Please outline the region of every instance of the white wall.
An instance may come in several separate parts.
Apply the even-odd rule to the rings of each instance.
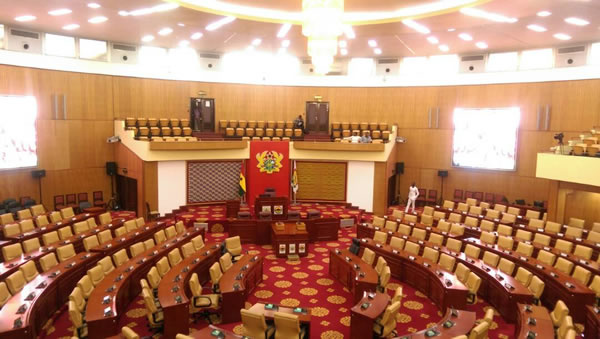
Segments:
[[[162,162],[158,162],[158,209],[162,216],[163,215],[186,204],[186,169],[187,171],[186,161],[164,161]]]
[[[373,210],[374,173],[375,169],[375,162],[349,161],[347,171],[347,201],[353,205],[365,210],[367,212],[372,212]]]

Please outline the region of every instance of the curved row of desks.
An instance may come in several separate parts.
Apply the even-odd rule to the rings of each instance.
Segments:
[[[244,308],[245,302],[254,289],[263,279],[263,256],[251,256],[246,254],[236,262],[228,270],[224,272],[219,282],[219,286],[222,298],[222,308],[221,312],[222,318],[222,323],[228,323],[241,321],[240,309]]]
[[[88,305],[86,310],[85,319],[88,325],[89,339],[104,338],[118,334],[120,330],[119,326],[119,318],[127,307],[141,293],[140,279],[145,278],[147,273],[156,262],[174,248],[178,248],[196,236],[205,234],[202,228],[188,228],[185,233],[156,246],[135,257],[131,258],[124,264],[117,267],[102,280],[94,289],[88,299]],[[163,226],[165,223],[154,223],[155,227],[149,227],[141,232],[154,231]],[[118,242],[109,248],[103,249],[106,251],[121,247],[118,239],[112,239]],[[135,242],[143,241],[143,238],[132,233]],[[215,254],[207,260],[214,262],[217,258]],[[120,243],[134,243],[126,240]],[[101,258],[101,252],[97,252]]]
[[[94,267],[101,256],[93,253],[79,253],[74,257],[61,263],[52,269],[39,275],[24,286],[22,290],[11,297],[0,311],[0,338],[37,338],[43,326],[57,310],[65,305],[69,295],[79,280],[89,268]]]
[[[229,219],[226,223],[226,230],[230,237],[236,236],[240,236],[242,243],[251,243],[260,245],[271,244],[271,225],[276,221],[270,220],[244,219]],[[338,239],[338,231],[340,223],[339,219],[335,218],[317,218],[315,219],[301,219],[300,221],[304,222],[309,236],[309,242],[322,241],[334,241]],[[294,222],[299,220],[289,220]]]
[[[329,273],[335,278],[345,287],[349,290],[353,297],[355,303],[359,301],[363,296],[364,292],[370,292],[376,290],[378,283],[378,275],[372,266],[363,261],[360,257],[355,255],[348,250],[344,249],[340,250],[336,250],[330,249]]]

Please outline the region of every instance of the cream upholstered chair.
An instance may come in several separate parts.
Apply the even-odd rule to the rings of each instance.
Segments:
[[[549,246],[551,241],[551,237],[550,236],[539,233],[536,233],[533,240],[533,243],[539,244],[545,246]]]
[[[384,227],[385,223],[386,220],[384,218],[376,216],[374,216],[373,219],[372,226],[376,227],[380,227],[380,228]]]
[[[385,293],[387,286],[388,283],[391,277],[391,271],[389,266],[385,266],[379,279],[379,283],[377,287],[377,290],[382,293]]]
[[[139,242],[130,246],[129,251],[130,249],[130,254],[131,258],[133,258],[143,253],[145,250],[143,243]]]
[[[514,224],[516,220],[516,215],[508,213],[503,213],[500,222],[508,224]]]
[[[121,335],[126,339],[140,339],[140,336],[134,331],[128,327],[127,326],[123,326],[125,327],[122,327]]]
[[[493,267],[497,267],[498,265],[499,260],[499,256],[493,252],[485,251],[482,259],[484,263],[488,265]]]
[[[1,215],[0,216],[0,224],[3,225],[11,224],[15,222],[14,218],[12,213],[5,213]]]
[[[412,228],[409,226],[404,224],[400,224],[398,227],[398,228],[397,232],[402,235],[410,235]]]
[[[220,290],[219,285],[220,278],[223,276],[219,263],[216,262],[210,267],[209,272],[211,279],[212,287],[214,292],[218,292]]]
[[[41,247],[40,245],[39,238],[33,238],[22,242],[23,252],[27,254],[33,252],[37,250]]]
[[[21,233],[25,233],[33,231],[36,228],[32,219],[27,219],[19,222],[19,226]]]
[[[136,227],[139,228],[143,227],[145,224],[146,223],[143,217],[139,217],[135,219]]]
[[[534,300],[533,300],[536,305],[539,304],[540,299],[545,287],[545,283],[538,277],[534,275],[532,278],[530,283],[528,287],[529,290],[533,295]]]
[[[466,217],[464,224],[467,226],[472,227],[478,227],[479,225],[479,221],[477,218],[471,217]]]
[[[525,218],[530,219],[539,219],[540,217],[540,212],[538,211],[531,210],[527,210],[525,216]]]
[[[395,331],[397,322],[396,321],[396,316],[400,308],[400,302],[395,302],[388,306],[383,315],[375,320],[375,324],[373,326],[373,332],[379,337],[383,338],[387,337]]]
[[[253,338],[271,338],[275,332],[275,328],[271,325],[267,325],[264,314],[260,313],[255,313],[245,309],[240,310],[242,322],[244,330],[244,335]]]
[[[88,275],[84,275],[77,283],[77,287],[79,287],[82,291],[85,299],[87,300],[91,294],[94,289],[94,286],[89,276]]]
[[[469,339],[484,339],[488,338],[488,330],[490,325],[486,322],[485,321],[480,323],[473,328],[471,330],[469,337]]]
[[[444,253],[441,253],[438,263],[439,266],[450,272],[454,272],[455,258],[451,256]]]
[[[390,243],[390,247],[391,247],[398,250],[403,250],[404,248],[405,243],[405,239],[404,239],[397,237],[392,237]]]
[[[598,231],[590,231],[586,239],[590,241],[599,242],[600,242],[600,230]]]
[[[203,240],[202,235],[198,235],[192,239],[192,243],[194,247],[195,251],[199,251],[200,249],[204,247],[204,245],[205,245]]]
[[[226,253],[220,257],[219,260],[220,265],[223,272],[227,271],[233,265],[232,260],[231,254],[227,253]]]
[[[522,241],[531,241],[532,235],[532,233],[528,231],[522,230],[517,230],[516,235],[515,233],[515,238]]]
[[[110,223],[112,222],[112,218],[109,211],[105,213],[101,214],[98,217],[99,221],[101,225],[105,225]]]
[[[533,246],[526,243],[520,242],[519,242],[516,249],[516,252],[526,257],[531,257],[533,254],[534,247]]]
[[[413,228],[411,236],[419,240],[423,240],[423,242],[426,238],[427,232],[423,229],[421,229],[416,227],[414,228]]]
[[[537,256],[537,260],[547,265],[552,266],[554,265],[556,257],[557,256],[552,253],[544,250],[540,250]]]
[[[499,235],[510,236],[512,235],[513,229],[512,227],[505,225],[498,225],[498,227],[497,231]]]
[[[446,248],[452,251],[459,252],[461,251],[462,247],[462,241],[456,239],[450,238],[448,238],[446,244]]]
[[[398,223],[394,221],[390,220],[388,220],[385,223],[385,227],[383,228],[387,231],[395,232],[397,231]]]
[[[91,281],[93,286],[96,287],[104,278],[104,272],[102,266],[99,266],[99,265],[92,268],[87,271],[87,274]]]
[[[379,277],[383,271],[383,270],[387,265],[387,263],[384,257],[383,256],[379,256],[375,267],[375,270],[377,273]]]
[[[443,207],[443,208],[448,209],[454,209],[455,205],[456,204],[452,201],[448,200],[444,200]]]
[[[25,285],[26,283],[25,277],[21,271],[16,271],[7,277],[5,281],[9,290],[13,295],[21,291]]]
[[[466,201],[465,201],[468,206],[477,206],[478,204],[478,203],[477,199],[471,198],[467,198]]]
[[[512,275],[513,271],[514,273],[515,266],[514,262],[508,260],[504,258],[501,258],[499,262],[498,269],[503,272],[509,275]]]
[[[444,232],[448,232],[450,231],[451,225],[450,223],[444,220],[440,220],[438,223],[437,228],[439,231]]]
[[[500,212],[496,210],[488,209],[487,208],[485,217],[489,219],[498,219],[500,216]]]
[[[159,310],[155,302],[153,297],[148,290],[142,290],[142,295],[146,309],[146,313],[148,321],[148,326],[152,329],[158,329],[158,330],[162,329],[163,324],[164,320],[164,316],[162,310]]]
[[[434,211],[433,218],[435,220],[445,219],[446,217],[445,213],[441,211]]]
[[[568,315],[569,314],[569,310],[565,303],[561,300],[558,300],[556,303],[554,308],[550,314],[550,317],[555,327],[558,327]]]
[[[373,239],[375,241],[384,244],[386,244],[388,234],[380,231],[375,231],[375,233]]]
[[[36,217],[35,218],[37,226],[41,228],[42,227],[48,225],[49,223],[48,217],[45,215],[40,215]]]
[[[58,265],[58,261],[57,261],[55,253],[51,253],[47,254],[41,258],[40,257],[39,263],[42,270],[42,272],[46,272]]]
[[[449,222],[454,223],[460,223],[462,220],[462,216],[460,214],[456,213],[450,213],[448,220]]]
[[[62,216],[59,211],[54,211],[50,213],[50,221],[53,223],[61,222],[62,220]]]
[[[302,338],[306,337],[306,328],[300,326],[299,319],[297,315],[287,313],[279,312],[275,312],[273,316],[274,317],[275,331],[275,339]]]
[[[406,222],[411,223],[417,223],[418,220],[416,215],[412,214],[405,214],[404,219],[402,219]]]
[[[125,226],[124,226],[117,228],[114,232],[116,238],[118,238],[126,234],[127,232]]]
[[[495,226],[494,223],[488,220],[482,220],[480,226],[481,231],[492,232],[495,230]]]
[[[68,312],[69,318],[72,324],[73,332],[73,337],[80,338],[84,338],[88,336],[87,323],[84,322],[82,313],[78,309],[73,301],[68,301]]]
[[[494,206],[494,210],[497,211],[502,212],[506,212],[507,208],[508,207],[502,204],[495,204]]]
[[[528,225],[532,227],[538,228],[539,229],[543,229],[544,227],[545,222],[543,220],[537,219],[529,219]]]
[[[507,212],[508,214],[512,214],[512,215],[516,216],[520,215],[521,212],[519,208],[513,207],[508,207]]]
[[[157,296],[158,289],[161,279],[162,279],[157,270],[156,267],[151,267],[146,276],[148,282],[153,291],[153,295]]]
[[[470,272],[467,279],[465,284],[469,291],[467,297],[467,303],[472,304],[476,303],[477,299],[477,293],[481,284],[481,278],[476,275],[475,273],[471,272]]]
[[[183,222],[184,221],[180,221],[176,222],[175,227],[178,235],[179,234],[184,234],[186,230],[185,226]]]
[[[404,211],[398,209],[394,209],[392,213],[392,217],[397,219],[402,220],[404,219]]]
[[[42,204],[38,204],[38,205],[31,206],[30,209],[32,216],[32,217],[36,217],[45,213],[47,212]]]
[[[158,245],[166,241],[167,239],[166,235],[163,229],[154,234],[154,239],[156,244]]]
[[[585,285],[587,285],[592,275],[590,271],[580,266],[575,266],[575,268],[572,274],[572,277],[581,283]]]
[[[600,303],[600,276],[596,275],[595,274],[592,280],[592,281],[588,287],[596,294],[596,304],[599,305]]]
[[[88,228],[91,230],[95,229],[98,225],[97,225],[95,220],[92,216],[90,219],[89,217],[86,221],[88,225]]]
[[[481,242],[487,244],[495,244],[496,242],[496,236],[493,234],[489,232],[481,232],[480,239]]]
[[[480,207],[484,209],[488,209],[492,207],[491,206],[490,203],[483,201],[482,200],[479,204]]]
[[[547,221],[544,229],[548,232],[554,233],[558,233],[561,232],[562,225],[558,223],[549,221]]]
[[[181,247],[181,251],[183,256],[183,258],[187,258],[191,256],[195,253],[195,250],[192,243],[190,242],[188,242]]]
[[[465,203],[459,203],[458,202],[457,211],[462,212],[468,212],[468,210],[470,205]]]
[[[472,245],[471,244],[467,244],[464,251],[465,255],[472,258],[478,259],[480,255],[480,248]]]
[[[175,226],[170,226],[165,229],[165,234],[167,238],[168,239],[172,239],[176,237],[177,236],[177,232],[175,228]]]
[[[515,279],[521,283],[526,287],[529,286],[531,280],[533,276],[531,272],[526,269],[522,268],[524,267],[519,267],[515,276]]]
[[[514,244],[514,240],[511,238],[505,236],[502,236],[498,237],[498,246],[503,249],[512,250],[513,250]]]
[[[76,256],[76,253],[73,244],[67,244],[69,245],[62,246],[58,248],[57,249],[56,253],[58,258],[60,262],[63,262],[72,258]]]
[[[135,231],[137,229],[137,225],[135,220],[133,219],[127,221],[123,224],[125,228],[127,233]]]
[[[374,252],[368,248],[365,248],[361,259],[369,265],[373,265],[375,258],[375,252]]]
[[[220,294],[202,294],[202,288],[197,273],[193,273],[189,281],[189,287],[192,294],[193,298],[191,306],[191,312],[194,314],[200,314],[204,316],[208,319],[211,310],[218,310],[220,303]]]
[[[583,229],[585,226],[585,220],[577,218],[571,217],[568,224],[570,226],[579,228]]]
[[[583,229],[581,228],[576,227],[572,226],[566,226],[566,228],[565,235],[570,237],[577,238],[581,238],[583,235]]]
[[[468,214],[475,215],[481,215],[482,213],[482,208],[478,206],[470,206],[468,212]]]
[[[8,289],[5,282],[0,282],[0,310],[6,304],[11,297],[11,294]]]
[[[112,255],[113,260],[115,264],[117,267],[122,265],[129,260],[129,258],[125,249],[121,249]]]
[[[464,284],[467,282],[469,275],[471,272],[469,268],[463,264],[459,262],[456,266],[456,267],[454,272],[457,278]]]
[[[16,243],[14,244],[6,245],[2,247],[2,254],[5,262],[6,261],[10,261],[16,258],[21,256],[23,253],[23,251],[20,243]]]
[[[423,253],[422,257],[431,261],[435,263],[438,261],[439,255],[439,251],[429,247],[425,247]]]
[[[86,301],[83,294],[82,289],[76,286],[71,293],[68,298],[68,300],[73,302],[75,304],[76,308],[79,312],[84,313],[86,305]]]
[[[67,227],[63,227],[58,230],[58,233],[60,240],[65,240],[73,236],[72,230],[70,226],[65,226]]]
[[[19,268],[19,270],[23,275],[26,281],[29,282],[36,278],[39,274],[34,261],[30,260]]]
[[[409,253],[414,254],[412,255],[418,256],[420,251],[420,246],[416,243],[409,241],[408,240],[405,244],[405,246],[404,250]]]
[[[576,245],[573,254],[576,256],[586,260],[590,260],[593,253],[593,252],[592,248],[586,246],[580,245]]]
[[[442,246],[444,239],[445,238],[441,235],[431,232],[428,239],[429,242],[439,246]]]
[[[225,245],[227,252],[229,252],[232,256],[232,258],[234,262],[238,260],[242,257],[242,249],[241,240],[239,236],[234,236],[236,237],[230,237],[226,239],[225,240]]]
[[[9,225],[4,225],[3,232],[4,238],[16,236],[20,234],[21,234],[20,225],[18,224],[7,224]]]
[[[559,257],[556,262],[554,266],[556,269],[568,275],[570,275],[573,269],[574,264],[570,261],[561,257]]]
[[[67,207],[62,209],[61,208],[60,212],[62,216],[63,219],[66,219],[74,217],[74,212],[72,207]]]
[[[180,250],[177,248],[175,248],[169,252],[168,255],[168,260],[170,264],[171,267],[173,267],[182,262],[183,261]]]
[[[161,278],[165,276],[171,268],[168,260],[167,257],[163,257],[157,261],[155,265]]]
[[[90,249],[100,246],[97,236],[93,235],[83,239],[83,243],[85,251],[89,252],[91,250]]]
[[[434,210],[434,208],[430,206],[425,206],[423,210],[422,215],[433,216]]]
[[[561,323],[557,331],[557,338],[560,339],[565,339],[569,331],[574,331],[574,327],[573,320],[571,316],[566,316],[562,322]]]
[[[109,242],[113,240],[110,230],[105,230],[101,232],[100,232],[97,234],[98,240],[100,244],[104,244]]]
[[[155,243],[153,239],[151,237],[143,242],[145,252],[146,251],[147,251],[154,247],[155,247]]]
[[[105,276],[114,271],[115,267],[113,264],[113,263],[110,256],[105,256],[105,257],[98,261],[97,266],[99,266],[102,268],[104,276]]]
[[[465,229],[466,228],[462,225],[457,223],[453,223],[450,230],[450,234],[457,236],[461,236],[464,235]]]
[[[433,224],[433,216],[427,215],[421,215],[421,216],[420,220],[421,224],[428,226],[432,226]]]

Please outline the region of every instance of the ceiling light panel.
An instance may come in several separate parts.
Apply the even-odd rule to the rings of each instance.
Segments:
[[[570,40],[572,37],[569,35],[562,33],[558,33],[553,35],[555,39],[566,41],[566,40]]]
[[[146,42],[150,42],[154,40],[156,38],[152,35],[146,35],[142,37],[141,41]]]
[[[90,18],[88,21],[89,23],[96,24],[105,22],[109,19],[107,17],[101,16],[95,16],[97,17]]]
[[[236,20],[236,18],[232,16],[228,16],[221,19],[206,26],[205,29],[208,31],[213,31],[218,29],[223,26],[232,22]]]
[[[466,33],[462,33],[458,35],[459,38],[465,41],[472,41],[473,39],[474,38],[470,35]]]
[[[175,3],[163,3],[165,4],[156,5],[156,6],[138,9],[128,12],[127,11],[127,15],[136,16],[148,15],[150,14],[167,11],[175,9],[179,7],[179,5]]]
[[[281,44],[282,47],[285,48],[289,47],[290,45],[290,40],[286,39],[287,40],[283,40]]]
[[[71,10],[67,8],[61,8],[63,9],[59,9],[53,10],[48,12],[49,15],[54,16],[60,16],[72,13],[72,10]]]
[[[486,42],[482,41],[476,43],[476,47],[478,47],[480,49],[486,49],[488,48],[488,44]]]
[[[81,25],[75,24],[69,24],[64,26],[63,25],[62,29],[67,30],[75,30],[81,27],[79,26]]]
[[[514,23],[519,20],[516,18],[508,17],[501,14],[490,12],[475,8],[471,7],[461,8],[460,12],[466,15],[480,18],[496,22],[505,23]]]
[[[372,40],[368,40],[368,45],[371,47],[375,47],[377,46],[377,42],[376,41],[371,39]]]
[[[344,40],[340,40],[338,44],[340,48],[347,48],[347,41]]]
[[[292,26],[290,23],[286,23],[284,24],[283,24],[277,34],[277,37],[280,38],[284,38],[288,33]]]
[[[544,32],[548,30],[544,27],[536,24],[531,24],[527,26],[528,29],[537,32]]]
[[[423,25],[411,19],[405,19],[407,20],[403,20],[402,23],[416,31],[422,34],[427,34],[431,33],[430,29]]]
[[[162,28],[158,33],[159,35],[164,36],[171,34],[173,31],[173,29],[168,27],[164,27],[166,28]]]
[[[382,54],[382,50],[380,48],[376,48],[373,50],[376,55],[380,55]]]
[[[569,17],[564,20],[567,23],[578,26],[585,26],[589,24],[590,22],[584,19],[579,18],[575,17]]]
[[[97,3],[88,3],[87,7],[88,5],[88,7],[93,9],[97,9],[101,7],[101,5]]]
[[[195,32],[197,33],[193,33],[190,38],[193,40],[197,40],[203,37],[203,33],[199,32]]]
[[[340,50],[340,54],[344,56],[346,56],[348,54],[348,50],[343,48],[341,49]]]
[[[432,44],[437,44],[439,43],[439,39],[437,37],[433,36],[428,36],[430,37],[427,37],[428,42]]]
[[[191,43],[187,40],[183,40],[179,42],[178,46],[182,48],[188,47],[190,44]]]
[[[552,15],[552,13],[548,11],[544,10],[545,11],[541,11],[537,13],[537,16],[542,17],[547,17],[551,15]]]
[[[437,47],[441,50],[440,51],[444,52],[448,52],[449,50],[449,46],[444,44],[440,45]]]
[[[15,20],[19,22],[26,22],[36,20],[36,17],[32,15],[24,15],[16,17],[15,16]]]
[[[258,46],[262,43],[262,39],[258,38],[256,38],[252,40],[251,44],[254,46]]]

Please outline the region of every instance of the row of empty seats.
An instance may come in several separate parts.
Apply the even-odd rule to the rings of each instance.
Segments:
[[[239,127],[237,128],[229,127],[225,129],[225,137],[245,137],[243,136],[251,137],[286,137],[290,138],[294,137],[297,138],[302,137],[303,133],[301,129],[284,128],[286,129],[278,128],[275,129],[271,128],[262,129],[264,128],[249,128],[251,127],[243,128]]]
[[[343,130],[374,131],[378,130],[382,132],[389,130],[389,123],[380,122],[382,123],[376,122],[332,122],[331,127],[332,131]]]
[[[133,127],[129,127],[128,130],[132,130],[134,133],[134,137],[139,140],[149,140],[157,138],[170,137],[188,137],[192,136],[192,129],[189,127],[182,127],[184,128],[176,127],[171,128],[169,127],[165,127],[161,128],[155,127],[138,127],[140,128]]]
[[[286,121],[273,121],[275,120],[264,121],[248,120],[250,121],[242,120],[219,120],[219,127],[223,132],[227,128],[240,128],[244,129],[246,128],[267,129],[265,128],[274,129],[290,129],[294,128],[294,122],[290,120]]]
[[[173,118],[169,119],[165,118],[139,118],[127,117],[125,120],[126,128],[133,127],[138,127],[136,128],[145,127],[168,127],[172,128],[177,127],[185,128],[190,126],[189,119],[179,119]]]

